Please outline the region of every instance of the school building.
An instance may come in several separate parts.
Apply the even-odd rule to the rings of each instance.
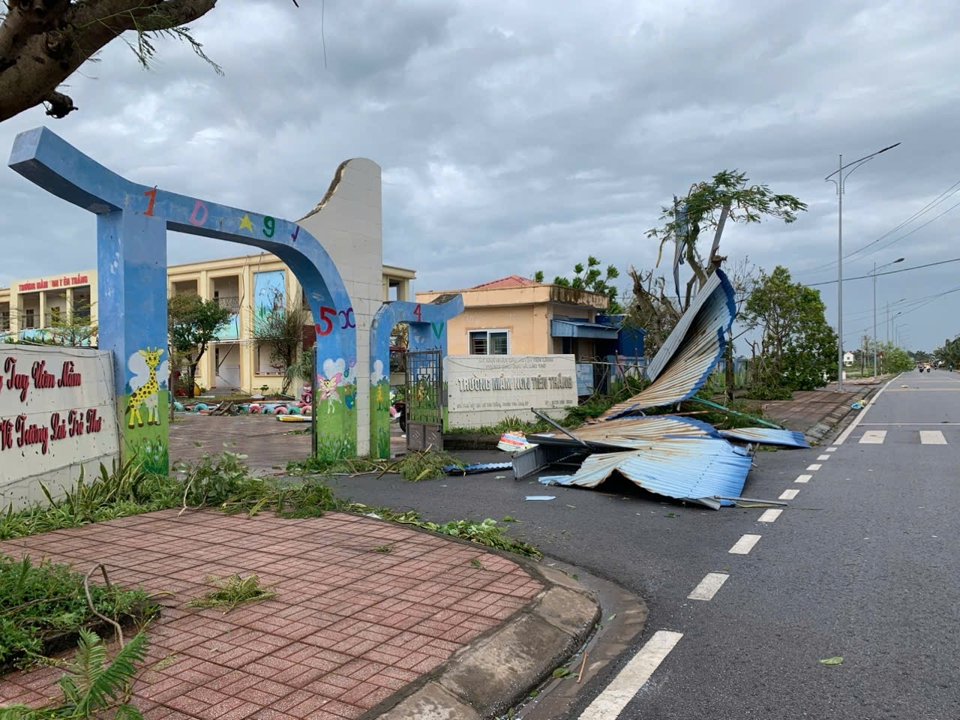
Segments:
[[[265,385],[271,393],[280,389],[283,378],[281,369],[271,365],[269,349],[259,349],[254,339],[255,318],[298,296],[306,306],[306,298],[294,274],[278,258],[268,253],[168,266],[168,294],[193,293],[231,309],[232,318],[208,349],[198,366],[196,382],[206,391],[259,393]],[[97,323],[97,274],[95,270],[15,281],[9,288],[0,288],[0,338],[13,337],[23,341],[54,339],[56,319],[80,315],[92,324]],[[411,300],[415,270],[382,265],[382,301]],[[315,340],[313,324],[304,327],[305,346],[311,347]]]

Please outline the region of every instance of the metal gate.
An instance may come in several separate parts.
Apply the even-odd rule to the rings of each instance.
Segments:
[[[426,350],[424,351],[407,351],[406,356],[406,424],[407,448],[411,450],[442,450],[443,407],[445,403],[442,370],[441,350]]]

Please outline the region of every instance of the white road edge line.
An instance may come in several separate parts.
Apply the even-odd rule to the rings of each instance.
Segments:
[[[768,509],[762,514],[758,520],[758,522],[771,523],[775,521],[780,515],[784,511],[781,509]]]
[[[761,538],[761,536],[756,534],[745,534],[734,544],[728,552],[731,554],[738,554],[745,555],[749,553]]]
[[[688,599],[693,600],[710,601],[730,576],[728,574],[720,573],[708,573],[693,591],[688,595]]]
[[[806,474],[802,474],[794,481],[797,483],[808,483],[811,478],[812,480],[812,475]]]
[[[799,492],[799,489],[787,489],[780,495],[778,499],[783,500],[791,500],[795,498]]]
[[[812,464],[805,468],[809,471],[817,471],[822,468],[820,464]]]
[[[890,380],[887,384],[883,386],[864,408],[860,412],[853,421],[833,443],[833,445],[838,446],[842,445],[863,419],[866,414],[869,410],[876,402],[882,394],[891,384],[902,376],[902,372]]]
[[[817,460],[820,461],[824,461],[829,460],[831,456],[829,454],[826,454],[818,456]]]
[[[656,632],[602,692],[593,701],[580,716],[580,720],[615,720],[627,705],[640,690],[683,636],[682,633],[661,630]]]

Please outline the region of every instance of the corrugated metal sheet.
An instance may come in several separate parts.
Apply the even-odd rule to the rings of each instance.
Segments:
[[[579,471],[568,478],[557,480],[558,484],[594,488],[609,478],[614,472],[618,472],[646,490],[675,499],[695,501],[714,508],[732,504],[730,500],[717,501],[716,497],[740,497],[752,460],[743,449],[734,446],[722,438],[661,439],[644,450],[591,455],[584,461]]]
[[[726,438],[746,442],[789,447],[810,448],[802,432],[780,429],[764,428],[740,428],[720,431],[720,435]]]
[[[676,403],[689,398],[701,387],[723,354],[726,334],[731,327],[736,312],[733,287],[723,272],[718,270],[709,279],[651,363],[647,371],[653,382],[648,388],[626,401],[610,408],[601,418],[612,419],[629,412]]]
[[[582,426],[575,431],[575,435],[595,448],[599,446],[637,449],[666,438],[719,437],[717,431],[710,425],[693,419],[670,416],[651,416],[649,417],[632,417],[595,423]],[[535,436],[531,436],[530,442],[538,442]]]

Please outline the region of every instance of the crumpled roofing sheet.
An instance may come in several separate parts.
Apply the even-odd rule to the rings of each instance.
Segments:
[[[649,446],[651,442],[669,438],[685,437],[686,438],[719,437],[718,432],[710,425],[696,420],[672,416],[652,416],[648,417],[629,417],[584,425],[572,432],[575,436],[588,444],[592,450],[601,450],[611,448],[635,449]],[[562,444],[567,445],[572,449],[578,447],[578,443],[569,437],[560,433],[529,435],[529,441],[535,443]]]
[[[802,448],[810,448],[802,432],[783,429],[758,427],[754,428],[740,428],[728,430],[722,430],[718,433],[723,437],[733,440],[768,445]]]
[[[578,471],[567,478],[557,480],[559,485],[595,488],[617,471],[643,489],[671,498],[699,502],[714,508],[732,503],[728,500],[719,500],[718,497],[735,498],[741,495],[752,460],[746,451],[721,438],[689,438],[663,439],[651,442],[644,448],[631,451],[596,454],[587,457]]]
[[[733,288],[723,271],[717,270],[708,280],[650,364],[646,373],[653,382],[649,387],[628,400],[612,407],[600,419],[611,419],[647,408],[663,406],[686,400],[700,389],[723,354],[726,342],[725,338],[732,325],[736,311]]]

